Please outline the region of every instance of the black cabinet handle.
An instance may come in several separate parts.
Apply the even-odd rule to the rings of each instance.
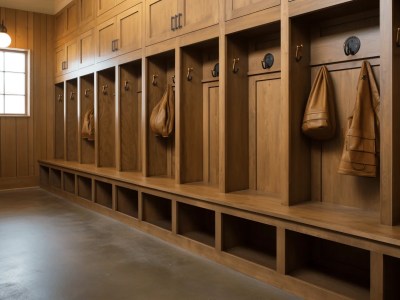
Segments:
[[[181,21],[182,13],[180,13],[176,16],[178,16],[178,27],[179,29],[182,28]]]

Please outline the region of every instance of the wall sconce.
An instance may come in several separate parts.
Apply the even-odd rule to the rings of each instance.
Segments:
[[[8,47],[11,43],[11,38],[7,32],[7,29],[5,25],[4,26],[4,21],[3,19],[0,25],[0,48],[4,48]]]

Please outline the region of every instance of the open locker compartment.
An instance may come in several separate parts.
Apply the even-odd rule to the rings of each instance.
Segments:
[[[64,159],[64,81],[55,85],[55,140],[54,144],[55,146],[55,150],[54,157],[57,159]]]
[[[94,74],[93,73],[80,77],[80,129],[79,127],[80,132],[79,136],[81,136],[82,128],[83,123],[84,125],[85,115],[92,109],[94,109]],[[95,164],[95,141],[90,139],[81,137],[81,153],[80,162],[83,164]]]

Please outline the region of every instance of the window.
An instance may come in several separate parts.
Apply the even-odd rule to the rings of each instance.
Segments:
[[[29,115],[29,67],[29,50],[11,49],[0,49],[0,116],[25,116]]]

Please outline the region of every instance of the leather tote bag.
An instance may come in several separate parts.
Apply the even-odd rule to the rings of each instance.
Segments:
[[[154,108],[151,114],[150,119],[150,125],[151,129],[157,136],[168,137],[170,136],[174,128],[174,108],[175,110],[174,103],[174,92],[172,87],[169,83],[165,92],[160,101]]]
[[[347,130],[341,159],[338,172],[341,174],[368,177],[376,177],[378,168],[379,148],[379,116],[380,98],[378,88],[369,62],[363,61],[358,81],[356,101],[353,113],[348,119]]]
[[[336,130],[335,108],[333,88],[332,85],[327,68],[324,65],[318,72],[312,87],[306,107],[303,119],[302,130],[304,134],[313,139],[322,141],[324,140],[328,140],[334,137]]]
[[[95,137],[95,133],[94,114],[94,110],[93,108],[89,108],[85,114],[84,117],[81,134],[82,138],[87,139],[90,141],[94,141]]]

